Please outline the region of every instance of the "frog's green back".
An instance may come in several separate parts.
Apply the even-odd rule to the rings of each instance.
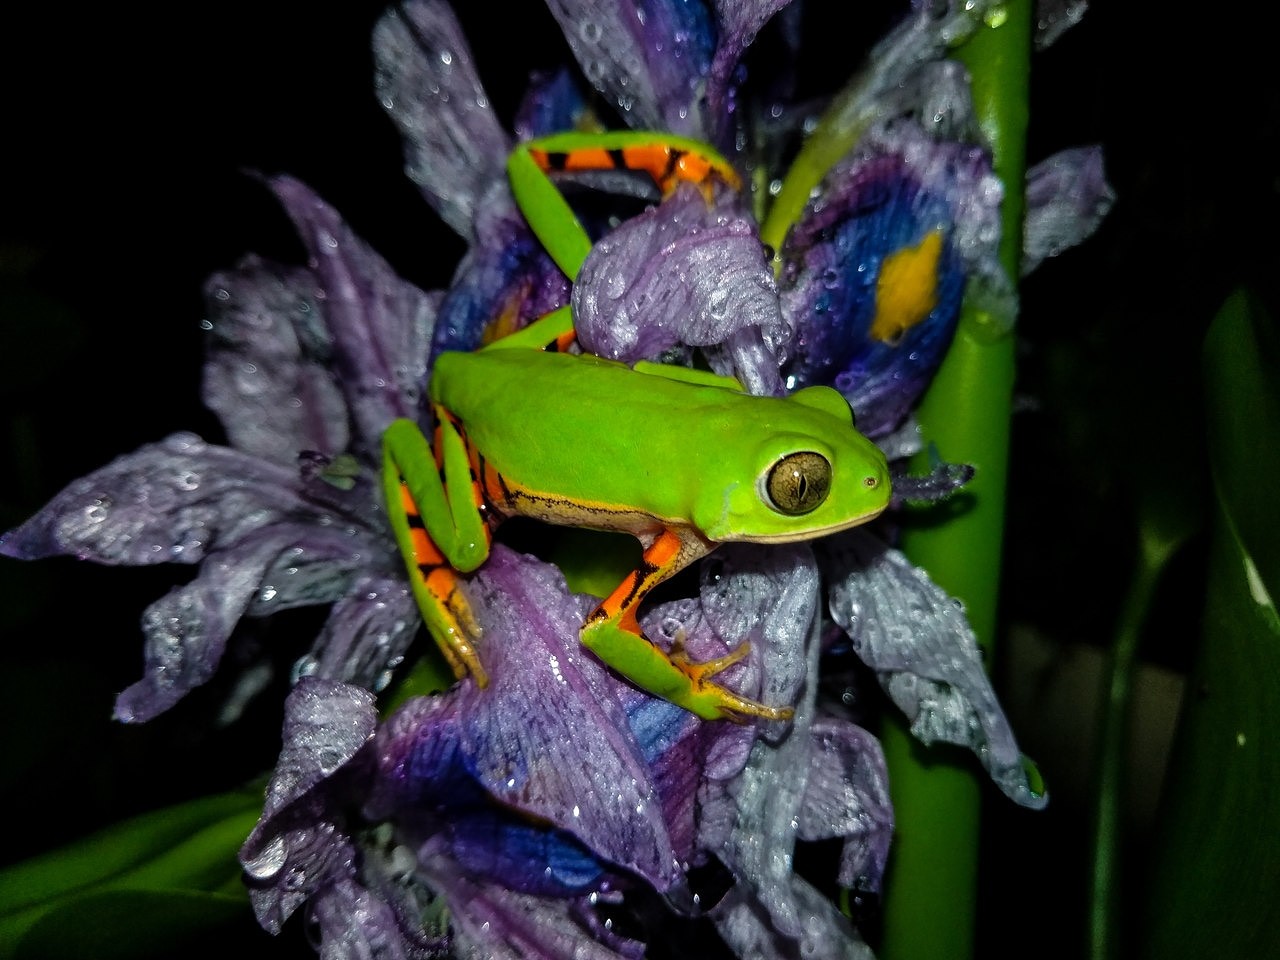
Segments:
[[[887,505],[890,490],[884,458],[876,446],[853,430],[851,417],[835,414],[848,405],[751,396],[727,388],[682,382],[590,356],[519,350],[492,350],[473,353],[446,353],[438,359],[431,387],[432,398],[460,418],[471,444],[512,484],[563,502],[649,516],[665,522],[693,524],[710,540],[780,541],[806,539],[870,519]],[[782,514],[762,500],[761,479],[782,456],[798,451],[816,451],[832,465],[831,493],[819,507],[800,516]]]

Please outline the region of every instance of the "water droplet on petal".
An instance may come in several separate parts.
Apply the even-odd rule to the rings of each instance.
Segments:
[[[283,837],[277,836],[254,858],[243,861],[242,865],[248,874],[256,879],[265,880],[273,878],[283,867],[287,858],[287,847]]]

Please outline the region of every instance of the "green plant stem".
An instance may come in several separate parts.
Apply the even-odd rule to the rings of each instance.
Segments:
[[[1014,367],[1013,316],[995,316],[967,301],[952,347],[917,414],[926,440],[944,460],[974,464],[977,473],[962,498],[909,524],[903,540],[903,550],[942,587],[964,602],[970,624],[988,652],[995,634]],[[935,749],[928,760],[900,722],[885,729],[884,744],[898,829],[887,876],[882,955],[887,960],[963,959],[972,955],[974,945],[979,809],[979,792],[972,759],[959,766]],[[1032,3],[1018,0],[996,9],[994,17],[958,50],[958,57],[970,70],[975,107],[983,132],[993,151],[996,172],[1005,186],[1002,220],[1001,262],[1010,278],[1019,277]]]
[[[1126,794],[1125,757],[1128,738],[1133,679],[1140,639],[1161,572],[1182,538],[1169,539],[1149,533],[1144,535],[1134,574],[1116,630],[1105,675],[1095,797],[1092,868],[1089,889],[1088,956],[1093,960],[1122,956],[1118,939],[1121,880],[1120,864],[1124,801]]]

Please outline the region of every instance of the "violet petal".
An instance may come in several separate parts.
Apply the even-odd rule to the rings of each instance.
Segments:
[[[148,444],[69,484],[34,516],[0,538],[0,554],[28,560],[66,554],[107,564],[144,565],[167,562],[194,563],[219,544],[232,542],[261,525],[283,516],[315,512],[297,493],[297,473],[228,448],[209,444],[192,433],[177,433],[156,444]]]
[[[703,135],[721,147],[726,147],[725,138],[732,129],[731,121],[736,110],[732,85],[742,56],[766,22],[789,4],[789,0],[716,0],[715,7],[718,28],[714,58],[706,72],[706,85],[705,96],[709,130]]]
[[[239,853],[248,878],[251,899],[261,926],[275,934],[291,913],[321,887],[354,877],[355,851],[339,820],[342,805],[329,794],[332,780],[374,735],[377,723],[373,694],[358,687],[310,678],[300,681],[286,700],[282,750],[269,785],[263,814]]]
[[[932,377],[954,333],[967,278],[977,275],[997,283],[998,205],[1001,193],[986,153],[968,145],[930,140],[915,124],[902,122],[879,128],[851,159],[829,173],[823,194],[791,232],[783,253],[788,263],[781,308],[796,334],[784,373],[791,388],[818,383],[834,385],[853,405],[860,431],[874,437],[888,433],[901,423]]]
[[[620,114],[638,129],[664,130],[697,138],[706,137],[698,96],[714,42],[714,26],[702,5],[662,2],[649,4],[605,2],[601,0],[549,0],[548,8],[559,23],[572,52],[588,81],[617,107]]]
[[[424,943],[410,941],[405,935],[392,908],[372,893],[351,880],[343,878],[327,886],[312,897],[308,906],[310,914],[320,929],[319,960],[434,960],[442,955],[443,943]]]
[[[660,890],[671,888],[681,877],[644,758],[629,732],[616,681],[576,639],[588,605],[568,593],[557,569],[499,547],[468,585],[473,607],[484,628],[482,659],[491,681],[484,690],[467,680],[427,705],[412,700],[387,725],[382,752],[384,769],[401,771],[389,780],[381,804],[402,804],[433,785],[407,778],[413,767],[406,758],[418,756],[426,769],[440,764],[426,759],[439,753],[448,737],[455,737],[475,783],[504,806],[520,810],[573,835],[598,856],[646,878]]]
[[[387,263],[354,234],[337,213],[301,182],[281,175],[268,181],[296,227],[310,258],[310,265],[323,298],[324,315],[333,344],[332,363],[351,415],[353,451],[368,463],[381,463],[380,441],[382,432],[395,417],[419,418],[430,341],[438,300],[398,277]]]
[[[320,531],[312,525],[277,523],[260,527],[234,543],[211,552],[201,564],[197,578],[173,590],[147,608],[141,621],[145,639],[145,676],[117,696],[115,718],[127,722],[143,722],[174,705],[186,693],[207,681],[216,669],[233,629],[255,600],[269,591],[277,609],[332,601],[343,594],[352,570],[359,566],[360,552],[353,550],[348,537],[339,531]]]
[[[1026,175],[1026,211],[1024,221],[1022,276],[1027,275],[1045,259],[1056,255],[1081,242],[1094,232],[1109,211],[1115,199],[1115,192],[1106,181],[1101,147],[1095,145],[1060,151],[1032,167]]]
[[[628,362],[655,357],[678,343],[699,346],[720,344],[738,330],[755,327],[769,344],[785,336],[775,287],[754,222],[727,199],[709,206],[697,190],[684,184],[662,204],[628,220],[597,243],[585,261],[572,293],[577,333],[584,348],[599,355]]]
[[[299,673],[352,683],[376,691],[383,690],[390,681],[393,671],[401,662],[418,631],[420,614],[407,582],[403,578],[366,574],[359,577],[333,608],[311,651],[299,667]]]
[[[888,789],[888,776],[882,749],[878,740],[865,730],[851,722],[830,717],[820,717],[811,725],[810,736],[813,742],[803,801],[797,820],[797,836],[804,841],[839,837],[845,839],[837,881],[843,888],[877,892],[880,888],[894,826],[893,811]]]
[[[453,283],[441,302],[432,347],[432,357],[443,350],[473,350],[521,327],[568,302],[570,283],[532,233],[522,215],[517,212],[508,193],[483,204],[475,230],[477,238],[456,271]]]
[[[492,884],[477,883],[463,872],[446,856],[439,854],[424,859],[419,865],[419,872],[430,886],[439,891],[449,907],[455,931],[454,955],[463,960],[558,960],[569,957],[575,960],[636,960],[644,954],[643,944],[614,937],[608,947],[599,941],[596,930],[587,929],[576,914],[572,901],[517,893]]]
[[[374,28],[373,43],[376,69],[375,84],[376,95],[404,137],[406,172],[445,222],[464,238],[471,239],[476,208],[481,196],[496,184],[505,183],[504,165],[511,143],[498,120],[473,65],[470,49],[449,4],[436,0],[410,0],[389,8]]]
[[[578,128],[580,119],[587,108],[587,102],[568,68],[562,67],[547,75],[537,73],[533,76],[517,110],[513,125],[518,142],[554,133]]]
[[[1037,809],[1047,804],[1047,795],[1032,787],[1037,778],[1020,751],[985,669],[976,639],[957,603],[900,553],[865,531],[855,530],[823,541],[823,567],[829,572],[831,615],[848,634],[858,657],[878,674],[880,682],[911,723],[911,732],[926,745],[938,740],[971,748],[998,787],[1018,804]]]
[[[314,282],[307,270],[271,264],[250,255],[235,270],[215,274],[205,284],[206,318],[211,329],[204,370],[202,400],[218,415],[232,447],[292,468],[300,451],[318,451],[331,456],[348,449],[348,423],[344,399],[328,365],[330,346],[320,301],[314,294]]]

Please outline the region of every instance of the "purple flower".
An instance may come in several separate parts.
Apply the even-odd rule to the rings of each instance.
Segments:
[[[318,924],[322,956],[636,957],[672,916],[700,917],[740,956],[870,955],[853,924],[790,865],[797,841],[839,844],[838,883],[873,895],[879,889],[894,824],[880,744],[821,691],[819,659],[850,650],[878,680],[921,738],[969,746],[1005,794],[1028,807],[1042,805],[983,669],[974,638],[952,600],[887,544],[888,531],[860,528],[819,545],[721,547],[697,568],[697,590],[642,611],[648,637],[708,661],[749,643],[750,654],[719,677],[741,695],[796,709],[788,723],[709,723],[625,684],[576,642],[595,598],[571,591],[557,567],[499,544],[464,586],[483,632],[484,689],[468,679],[429,696],[393,682],[424,652],[412,646],[420,619],[379,498],[380,434],[394,418],[429,421],[422,397],[436,352],[474,348],[568,302],[583,349],[620,360],[701,358],[758,394],[833,383],[853,405],[861,428],[896,459],[911,451],[910,413],[954,333],[960,296],[1013,296],[994,259],[1000,186],[974,136],[964,82],[939,57],[948,42],[977,22],[977,9],[918,10],[882,44],[850,109],[864,135],[827,174],[770,265],[750,194],[685,187],[619,224],[588,222],[597,242],[572,285],[537,242],[507,188],[503,164],[515,140],[497,122],[450,7],[434,0],[412,0],[388,11],[374,31],[377,95],[404,136],[407,174],[469,248],[448,290],[426,294],[401,279],[312,192],[288,176],[267,179],[309,252],[305,268],[250,259],[210,280],[204,399],[225,425],[228,447],[184,433],[144,447],[75,482],[0,542],[0,554],[29,559],[63,553],[111,564],[192,563],[197,574],[145,611],[146,673],[116,701],[120,720],[150,720],[211,677],[242,622],[306,604],[329,607],[285,707],[284,742],[260,821],[240,853],[259,922],[274,933],[304,904]],[[558,0],[550,5],[587,80],[633,124],[703,139],[765,174],[776,144],[746,137],[743,52],[786,2],[715,5]],[[1108,202],[1094,154],[1078,154],[1043,179],[1042,230],[1029,262],[1079,238]],[[589,97],[564,70],[535,80],[514,122],[521,139],[590,121]],[[927,477],[896,479],[898,498],[939,499],[964,482],[965,468],[945,465]],[[695,882],[701,870],[724,877],[714,894]]]

